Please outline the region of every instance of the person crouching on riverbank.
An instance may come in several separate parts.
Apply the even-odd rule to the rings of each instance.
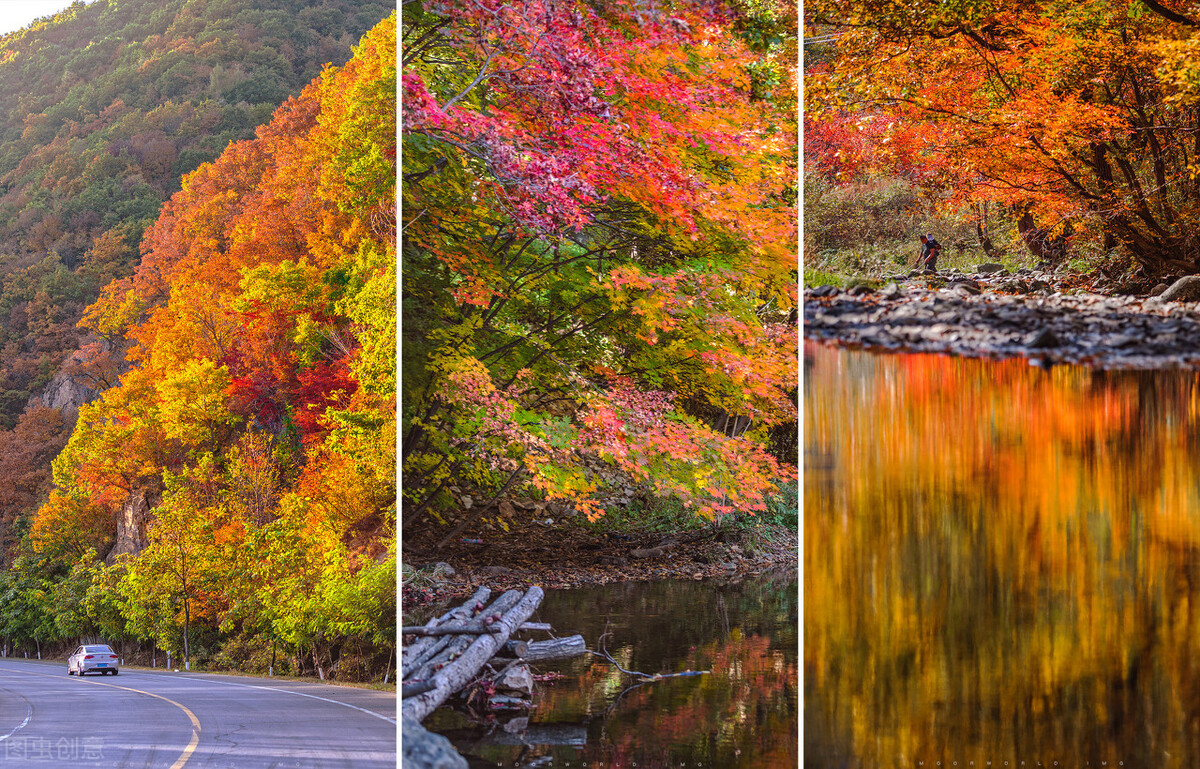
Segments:
[[[942,248],[939,242],[935,240],[931,234],[920,234],[921,249],[918,259],[918,264],[924,266],[925,271],[936,271],[938,258]]]

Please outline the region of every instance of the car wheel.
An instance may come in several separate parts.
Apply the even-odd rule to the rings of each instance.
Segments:
[[[119,671],[118,669],[114,669],[113,671],[112,669],[112,675],[114,676],[118,675]]]

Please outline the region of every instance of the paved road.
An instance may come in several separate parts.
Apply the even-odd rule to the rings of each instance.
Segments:
[[[93,674],[82,678],[66,675],[65,664],[0,660],[0,766],[45,767],[184,769],[393,769],[396,765],[396,696],[392,693],[308,683],[204,674],[123,670],[117,677]]]

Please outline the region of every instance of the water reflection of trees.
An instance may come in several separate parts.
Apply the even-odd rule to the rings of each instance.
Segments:
[[[531,721],[531,730],[546,724],[584,724],[588,730],[585,748],[544,745],[525,752],[523,761],[545,754],[601,766],[677,767],[681,765],[712,767],[794,767],[798,760],[798,593],[794,574],[720,585],[709,582],[667,581],[615,584],[565,591],[549,591],[535,620],[549,622],[562,632],[581,633],[593,648],[601,632],[610,631],[605,647],[628,669],[657,672],[709,669],[710,675],[664,680],[641,686],[603,661],[590,659],[574,662],[570,678],[542,688]],[[490,761],[511,762],[516,747],[491,744],[470,751]]]
[[[1192,764],[1200,754],[1200,716],[1194,714],[1200,683],[1191,651],[1200,634],[1194,608],[1199,598],[1200,486],[1197,482],[1200,392],[1194,372],[1095,372],[1080,368],[1036,369],[1021,361],[987,362],[923,355],[882,357],[812,347],[806,390],[805,455],[824,459],[805,468],[806,752],[819,765],[897,765],[903,759],[1126,761],[1127,766],[1160,764],[1165,753]]]

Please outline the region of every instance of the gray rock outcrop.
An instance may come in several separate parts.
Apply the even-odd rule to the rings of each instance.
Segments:
[[[447,738],[430,732],[414,719],[402,718],[401,742],[402,746],[401,765],[404,769],[468,769],[468,762],[457,753]]]
[[[123,506],[117,520],[116,542],[105,560],[111,565],[119,555],[126,554],[133,555],[144,549],[148,544],[146,532],[150,517],[150,505],[147,500],[145,490],[140,490],[133,493]]]
[[[68,424],[72,423],[77,419],[80,407],[96,398],[99,392],[81,383],[71,376],[61,371],[53,377],[40,395],[35,395],[30,398],[29,405],[34,406],[39,405],[59,410]]]

